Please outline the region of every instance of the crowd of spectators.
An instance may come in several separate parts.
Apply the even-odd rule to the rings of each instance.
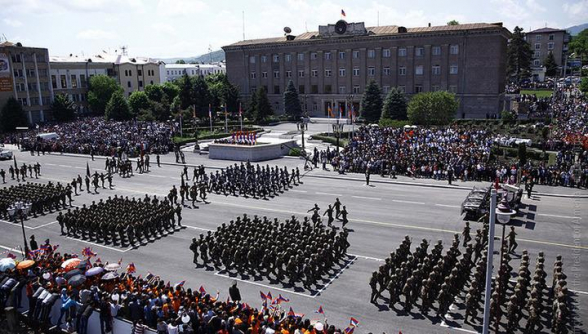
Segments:
[[[13,284],[13,293],[0,293],[0,302],[18,307],[21,303],[19,296],[24,287],[32,309],[28,314],[29,319],[41,329],[47,329],[57,322],[64,328],[76,329],[78,333],[87,333],[88,318],[94,313],[98,311],[102,333],[111,332],[114,318],[125,319],[133,323],[133,333],[143,333],[146,327],[151,328],[162,334],[171,333],[251,333],[255,334],[288,333],[294,334],[343,333],[340,329],[322,322],[311,324],[311,321],[284,309],[278,304],[268,300],[259,308],[252,307],[240,300],[231,300],[221,301],[218,290],[215,296],[209,295],[202,286],[197,291],[184,287],[184,282],[173,284],[149,273],[146,277],[135,276],[129,265],[125,273],[119,275],[116,271],[109,271],[109,263],[102,263],[98,258],[94,261],[84,260],[77,266],[64,268],[62,264],[77,255],[60,253],[48,241],[31,257],[36,261],[33,266],[23,270],[15,269],[0,274],[0,279],[4,283],[11,279],[19,284]],[[51,319],[49,310],[60,298],[61,312],[59,319]],[[86,272],[85,279],[79,280],[73,271]],[[100,272],[92,276],[89,273]],[[35,304],[39,308],[35,312]]]

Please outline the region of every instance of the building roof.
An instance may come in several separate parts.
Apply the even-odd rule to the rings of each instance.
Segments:
[[[564,29],[558,29],[546,27],[544,28],[542,28],[531,31],[526,34],[535,34],[544,33],[561,32],[566,32],[566,30]]]
[[[425,27],[407,28],[407,34],[414,33],[443,32],[491,29],[502,28],[502,23],[473,23],[471,24],[447,25],[439,26]],[[286,36],[268,38],[245,40],[228,45],[227,47],[234,47],[272,43],[293,42],[308,40],[327,40],[320,37],[318,31],[306,32],[295,37],[293,41],[287,41]],[[369,36],[382,36],[395,35],[399,34],[398,30],[399,26],[393,25],[387,26],[367,27],[366,29],[368,32]]]
[[[99,54],[88,57],[80,57],[76,55],[62,56],[50,56],[50,62],[83,62],[90,61],[94,63],[108,63],[120,65],[121,64],[131,64],[140,65],[153,64],[157,65],[160,63],[158,60],[147,57],[131,57],[120,54],[109,54],[105,52]]]

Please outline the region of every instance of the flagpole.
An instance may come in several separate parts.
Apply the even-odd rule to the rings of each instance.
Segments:
[[[228,127],[227,112],[227,106],[226,103],[224,107],[225,121],[225,133],[229,132],[228,131]]]
[[[242,107],[240,102],[239,104],[239,109],[240,125],[240,129],[242,132],[243,128],[243,124],[242,111]]]
[[[213,130],[212,117],[211,104],[209,104],[209,113],[210,127],[210,131],[212,134]]]

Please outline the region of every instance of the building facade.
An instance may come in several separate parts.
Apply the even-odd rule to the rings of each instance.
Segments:
[[[213,74],[222,73],[226,73],[226,68],[223,62],[219,63],[205,64],[160,64],[160,76],[163,82],[172,82],[180,78],[185,74],[189,76],[207,76]]]
[[[570,35],[566,30],[549,28],[546,27],[528,32],[525,36],[527,43],[529,43],[533,52],[533,58],[531,66],[532,74],[536,80],[543,81],[545,74],[544,64],[546,59],[550,53],[553,53],[554,57],[559,69],[558,76],[563,75],[563,68],[568,52],[568,44],[570,40]]]
[[[505,86],[506,60],[506,47],[510,32],[500,24],[468,24],[449,26],[410,28],[395,26],[365,27],[363,23],[348,23],[342,20],[333,25],[320,26],[318,32],[309,32],[296,36],[287,34],[283,37],[242,41],[223,47],[226,55],[227,76],[231,82],[239,87],[245,100],[259,87],[264,87],[273,106],[277,113],[283,113],[283,92],[289,81],[293,81],[298,90],[304,110],[311,116],[328,116],[328,108],[340,110],[344,116],[353,105],[354,110],[359,110],[359,102],[366,86],[372,79],[381,87],[384,95],[394,86],[403,91],[409,96],[421,92],[445,90],[455,93],[460,102],[457,118],[482,118],[499,114],[501,97]]]
[[[49,76],[50,67],[48,50],[44,48],[26,47],[19,43],[14,44],[9,42],[0,43],[0,108],[5,104],[10,97],[16,98],[22,105],[31,125],[42,122],[50,118],[50,106],[53,94]]]

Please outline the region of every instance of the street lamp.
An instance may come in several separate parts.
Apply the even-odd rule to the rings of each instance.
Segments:
[[[305,151],[305,144],[304,131],[305,131],[307,126],[307,122],[305,121],[305,117],[301,117],[300,121],[297,124],[297,128],[300,132],[301,130],[302,140],[302,150]]]
[[[22,229],[24,246],[25,258],[29,253],[29,249],[26,237],[24,223],[25,218],[27,217],[31,209],[31,203],[24,203],[20,201],[14,203],[8,210],[10,218],[17,222],[18,219],[20,219]]]
[[[343,132],[344,124],[339,122],[339,119],[337,119],[337,123],[333,124],[332,123],[333,133],[334,133],[336,137],[337,155],[339,155],[339,142],[341,133]]]
[[[506,193],[505,197],[497,207],[496,212],[497,222],[502,225],[501,247],[500,256],[500,269],[503,263],[504,247],[503,247],[505,235],[505,231],[506,225],[508,225],[513,215],[516,214],[516,211],[511,209],[506,199]]]

